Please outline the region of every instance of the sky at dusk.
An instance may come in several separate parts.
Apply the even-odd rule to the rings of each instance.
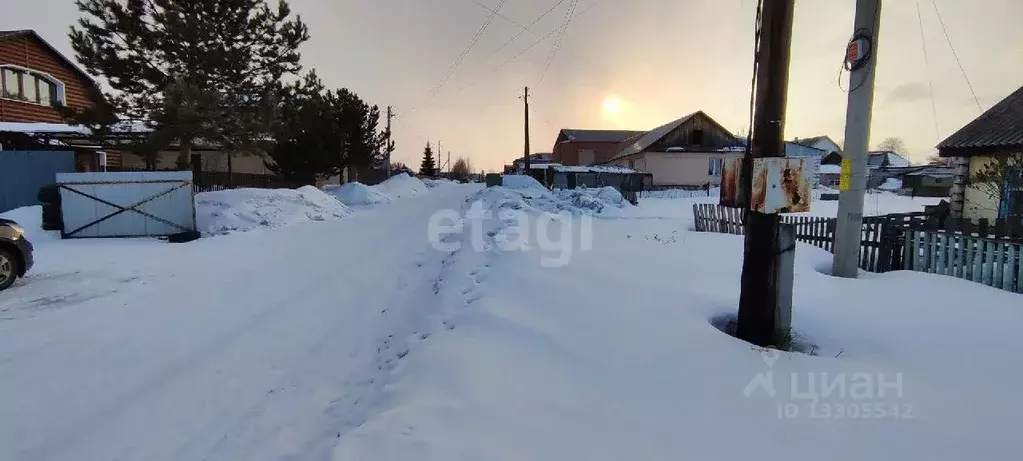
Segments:
[[[561,27],[574,0],[416,0],[291,0],[292,9],[309,25],[311,40],[302,47],[304,66],[315,69],[329,86],[350,88],[375,105],[394,105],[398,114],[394,127],[397,145],[394,159],[417,168],[425,143],[441,141],[443,154],[469,157],[477,169],[497,170],[523,152],[523,86],[531,86],[531,151],[549,153],[560,128],[648,129],[701,109],[734,132],[747,128],[755,0],[578,0],[557,52],[550,54],[558,33],[540,38]],[[980,113],[943,33],[934,5],[939,9],[951,40],[984,110],[1023,85],[1023,0],[914,0],[886,0],[883,9],[871,145],[893,135],[905,139],[913,161],[924,161],[937,143]],[[852,31],[855,0],[797,0],[786,127],[787,139],[827,134],[837,141],[843,139],[847,82],[838,80],[845,44]],[[65,55],[73,57],[66,33],[79,14],[72,0],[35,0],[4,5],[0,29],[34,29]],[[498,5],[503,16],[495,17],[470,52],[438,91],[434,91],[459,55]],[[557,3],[557,7],[523,33],[525,27]],[[922,38],[917,5],[923,20]]]

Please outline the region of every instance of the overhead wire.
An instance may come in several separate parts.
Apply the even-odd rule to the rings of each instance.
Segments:
[[[542,72],[536,83],[538,85],[542,82],[547,74],[560,47],[566,31],[573,19],[575,9],[578,4],[578,0],[572,0],[568,7],[565,18],[557,37],[549,52]]]
[[[931,0],[932,5],[936,13],[945,38],[952,52],[957,64],[978,108],[982,112],[984,110],[971,82],[964,68],[957,52],[951,40],[937,4],[935,0]]]
[[[536,36],[540,36],[530,28],[535,25],[567,0],[559,0],[554,4],[550,8],[527,25],[524,26],[501,13],[495,13],[500,17],[521,28],[513,37],[506,41],[489,55],[488,59],[501,51],[517,39],[524,33],[528,32]],[[496,11],[477,0],[469,0],[474,3],[492,12]]]
[[[501,0],[496,8],[487,18],[481,27],[477,31],[458,57],[454,61],[442,79],[438,83],[434,85],[430,92],[428,100],[433,98],[447,82],[478,42],[504,4],[508,0]]]
[[[538,45],[560,31],[560,24],[559,26],[540,37],[528,46],[500,64],[491,69],[489,74],[495,73],[501,69],[515,61],[522,56],[533,49]],[[589,11],[604,0],[596,0],[584,8],[574,15],[573,20],[577,19]],[[463,91],[478,85],[484,81],[481,78],[458,88],[453,94],[458,94]]]
[[[921,41],[923,56],[925,63],[925,71],[927,75],[930,99],[932,108],[932,114],[934,122],[935,136],[936,140],[940,138],[940,132],[935,100],[934,93],[933,79],[930,72],[930,67],[922,16],[922,10],[920,0],[916,1],[917,12]]]

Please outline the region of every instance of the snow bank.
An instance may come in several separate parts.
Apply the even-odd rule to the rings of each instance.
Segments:
[[[206,235],[215,235],[247,231],[262,228],[272,228],[312,221],[324,221],[342,218],[351,214],[353,210],[337,199],[312,186],[305,186],[298,189],[236,189],[196,194],[196,211],[199,230]]]
[[[632,207],[614,187],[607,186],[602,188],[549,191],[531,178],[525,177],[534,182],[535,188],[527,180],[516,183],[521,188],[512,188],[501,186],[490,187],[480,190],[469,202],[481,201],[488,210],[508,209],[525,211],[529,210],[556,214],[564,212],[572,214],[598,214],[610,209]]]
[[[424,178],[420,180],[429,188],[432,189],[440,186],[458,184],[458,182],[453,181],[449,179],[443,178],[434,179],[428,178]]]
[[[546,189],[543,185],[531,176],[523,175],[502,175],[502,186],[509,189]]]
[[[406,172],[392,177],[385,181],[373,187],[393,199],[411,197],[423,194],[430,189],[422,180],[409,176]]]
[[[340,186],[329,186],[324,189],[327,194],[335,197],[345,204],[351,206],[364,206],[391,202],[391,198],[373,186],[368,186],[358,182],[353,182]]]
[[[878,185],[878,189],[889,191],[895,191],[899,190],[903,188],[903,183],[901,179],[895,178],[887,178],[884,183],[879,186]]]
[[[31,242],[35,244],[49,240],[60,240],[60,231],[46,231],[42,229],[42,206],[36,205],[17,208],[0,214],[0,218],[12,220],[25,229],[26,238]]]

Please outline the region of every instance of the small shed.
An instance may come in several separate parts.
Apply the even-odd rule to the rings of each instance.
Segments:
[[[575,189],[580,187],[595,188],[610,186],[615,188],[627,199],[633,202],[637,200],[639,192],[652,189],[653,185],[653,177],[651,173],[640,172],[629,168],[612,165],[580,166],[550,165],[544,168],[543,183],[553,189]]]

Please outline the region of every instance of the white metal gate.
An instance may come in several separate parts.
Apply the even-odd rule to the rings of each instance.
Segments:
[[[127,237],[164,236],[196,230],[196,224],[192,173],[188,171],[161,172],[57,173],[56,180],[60,190],[64,238]]]

